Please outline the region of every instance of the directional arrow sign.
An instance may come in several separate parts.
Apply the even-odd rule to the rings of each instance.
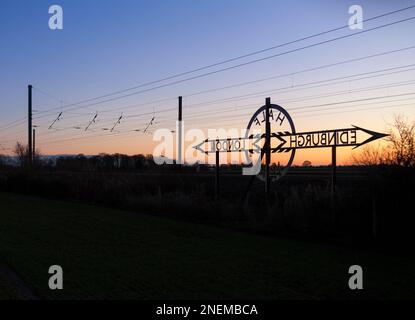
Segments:
[[[388,134],[380,133],[355,126],[351,128],[297,133],[283,132],[273,133],[270,135],[271,139],[271,152],[276,153],[289,152],[295,149],[324,148],[325,147],[358,147],[378,139],[388,136]],[[265,139],[265,134],[259,134],[246,137],[219,139],[207,139],[195,146],[195,149],[206,154],[218,152],[241,152],[260,153],[263,148],[260,144],[261,140]],[[359,142],[358,137],[363,134],[366,134],[366,139]]]
[[[324,148],[325,147],[358,147],[378,139],[388,136],[387,134],[375,132],[355,126],[351,128],[297,133],[283,132],[273,133],[270,135],[271,139],[271,152],[276,153],[289,152],[295,149]],[[261,140],[265,139],[265,134],[260,134],[247,137],[220,139],[207,139],[195,146],[195,149],[206,154],[218,152],[241,152],[260,153],[263,148],[260,144]],[[359,135],[367,135],[366,139],[359,142]]]
[[[261,153],[255,163],[252,163],[252,167],[243,169],[245,175],[254,175],[260,178],[259,172],[260,172],[262,159],[265,154],[266,158],[266,172],[265,176],[267,194],[269,191],[269,167],[271,159],[270,152],[275,153],[290,153],[288,161],[281,171],[277,176],[278,179],[285,175],[293,162],[297,149],[323,148],[328,147],[332,148],[332,165],[333,169],[332,186],[332,192],[334,192],[336,183],[336,151],[337,147],[352,147],[356,148],[389,135],[354,126],[350,128],[318,131],[314,131],[297,133],[293,122],[289,114],[285,109],[278,105],[270,104],[270,99],[266,98],[266,105],[260,108],[255,112],[250,121],[247,128],[247,133],[253,128],[265,123],[265,129],[270,138],[269,142],[265,143],[266,138],[266,134],[253,134],[249,136],[236,138],[216,139],[206,139],[193,148],[205,154],[225,152],[244,152],[249,161],[248,153]],[[280,127],[284,124],[287,129],[287,122],[290,131],[272,132],[271,123],[274,123],[274,131],[276,126]],[[216,158],[216,166],[219,167],[219,155]],[[261,113],[263,116],[263,120],[258,119]],[[278,116],[274,116],[274,111],[278,112]],[[218,175],[219,169],[217,169],[217,181],[219,181]]]
[[[356,148],[373,141],[388,136],[387,134],[380,133],[354,126],[351,128],[330,130],[295,133],[289,133],[285,132],[273,133],[271,136],[278,138],[281,143],[276,147],[271,147],[271,151],[274,153],[289,152],[295,149],[324,148],[322,147],[340,147],[353,146]],[[363,135],[370,136],[359,142],[358,136]]]

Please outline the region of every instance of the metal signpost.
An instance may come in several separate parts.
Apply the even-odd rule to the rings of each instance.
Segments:
[[[219,190],[219,154],[224,152],[229,153],[234,152],[245,153],[247,157],[253,154],[261,154],[257,161],[261,161],[265,154],[265,177],[262,179],[265,183],[265,195],[267,200],[270,193],[270,172],[271,154],[280,154],[291,153],[286,165],[277,177],[278,179],[285,175],[292,164],[294,159],[296,150],[304,149],[323,148],[332,148],[332,190],[334,194],[336,186],[336,149],[339,147],[352,147],[357,148],[368,143],[389,135],[377,132],[355,126],[349,128],[329,130],[303,132],[297,133],[293,122],[288,112],[280,106],[271,104],[270,98],[266,98],[266,104],[255,112],[248,125],[247,129],[247,133],[245,137],[241,137],[218,139],[207,139],[194,146],[195,149],[206,154],[216,153],[216,197]],[[249,134],[249,131],[253,125],[260,125],[265,122],[265,134]],[[288,130],[271,132],[271,122],[281,126],[286,123],[288,126]],[[364,134],[369,137],[363,140],[358,138]]]

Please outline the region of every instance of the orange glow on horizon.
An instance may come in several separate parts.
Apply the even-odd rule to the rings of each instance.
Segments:
[[[116,153],[129,155],[144,154],[144,155],[153,154],[153,151],[158,142],[153,142],[151,136],[147,136],[145,140],[140,136],[135,138],[127,137],[129,138],[113,136],[106,141],[97,141],[92,144],[86,141],[80,141],[76,143],[49,145],[45,151],[41,143],[37,146],[41,154],[50,155],[80,154],[89,155],[97,155],[101,153],[114,154]],[[313,166],[327,165],[331,165],[331,148],[317,148],[313,149],[297,149],[293,165],[302,165],[304,161],[310,161]],[[337,147],[337,161],[338,165],[349,165],[353,163],[352,156],[361,153],[362,148],[353,149],[352,147]],[[231,159],[227,157],[225,153],[221,157],[221,163],[231,163]],[[186,142],[183,148],[192,148],[195,144],[192,142]],[[272,155],[272,163],[278,162],[275,155]],[[173,152],[173,159],[175,159],[175,152]],[[215,163],[212,157],[211,163]],[[198,155],[195,151],[193,155]],[[385,144],[382,140],[381,145]],[[380,145],[375,142],[374,145]],[[204,158],[200,154],[199,157]]]

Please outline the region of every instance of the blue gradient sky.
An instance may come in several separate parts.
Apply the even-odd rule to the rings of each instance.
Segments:
[[[58,98],[54,99],[34,91],[34,109],[40,111],[59,106],[59,100],[66,104],[115,91],[250,52],[347,24],[349,5],[362,4],[366,18],[414,4],[414,1],[353,1],[197,0],[158,0],[144,1],[76,0],[42,1],[3,0],[0,4],[0,127],[26,115],[27,87],[29,83]],[[414,45],[415,22],[411,21],[381,30],[339,41],[193,81],[64,114],[56,128],[67,130],[53,131],[46,129],[57,115],[58,111],[34,122],[39,126],[39,147],[43,153],[75,153],[122,152],[127,153],[152,152],[151,135],[96,136],[102,133],[98,128],[107,127],[119,117],[121,111],[107,112],[89,134],[67,128],[74,126],[85,126],[95,113],[163,98],[175,97],[199,91],[299,70],[320,65]],[[187,123],[189,127],[222,127],[227,126],[244,127],[252,114],[267,96],[288,109],[321,103],[364,98],[384,94],[396,94],[415,91],[415,85],[411,85],[361,93],[350,93],[342,96],[293,102],[286,101],[302,97],[414,79],[415,71],[364,81],[287,93],[266,94],[242,101],[202,106],[194,109],[188,105],[254,92],[414,63],[414,50],[367,61],[218,92],[185,98],[185,115],[216,110],[217,114],[197,120],[192,117]],[[344,127],[354,124],[382,131],[396,112],[415,117],[413,104],[401,107],[333,114],[313,114],[293,116],[298,130],[308,130]],[[157,114],[160,110],[176,107],[176,101],[134,107],[123,112],[125,116],[154,111],[160,127],[173,128],[176,112]],[[53,4],[60,4],[64,11],[64,31],[51,31],[48,27],[48,7]],[[0,132],[0,144],[10,149],[17,139],[25,140],[25,123]],[[127,120],[120,127],[120,132],[145,127],[151,115]],[[260,55],[264,56],[340,35],[357,31],[346,30]],[[366,24],[366,28],[415,15],[415,9]],[[329,162],[329,158],[322,152],[297,156],[299,163],[307,157],[317,163]],[[234,106],[235,111],[218,120],[221,111]],[[81,135],[91,138],[64,141]],[[351,151],[345,152],[342,161],[346,162]],[[252,108],[236,108],[252,103]],[[412,101],[398,102],[406,105]]]

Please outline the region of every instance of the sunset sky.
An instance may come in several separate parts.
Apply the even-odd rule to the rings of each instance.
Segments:
[[[185,130],[196,128],[245,128],[254,112],[263,105],[266,97],[287,110],[294,120],[297,131],[343,128],[353,125],[381,132],[385,131],[397,113],[415,120],[415,19],[340,39],[335,39],[415,16],[415,8],[366,22],[362,31],[347,28],[170,79],[143,86],[141,85],[241,56],[332,29],[348,25],[349,7],[355,4],[362,5],[364,20],[392,11],[415,5],[415,1],[353,1],[197,0],[117,0],[89,0],[27,1],[0,1],[0,153],[10,153],[16,141],[27,142],[27,85],[33,84],[34,123],[37,131],[36,145],[43,154],[152,153],[155,145],[152,134],[159,128],[174,130],[177,116],[177,96],[183,96],[183,115]],[[301,164],[305,159],[317,164],[330,164],[330,149],[298,150],[295,163]],[[64,30],[50,30],[48,7],[57,3],[63,7]],[[339,152],[338,164],[350,163],[352,148],[342,148]],[[230,67],[270,56],[276,56],[235,68]],[[84,130],[97,112],[97,121]],[[121,122],[110,133],[112,127],[122,115]],[[60,120],[48,129],[61,112]],[[212,72],[229,67],[225,72]],[[309,48],[293,51],[314,44]],[[148,126],[153,116],[154,123]]]

